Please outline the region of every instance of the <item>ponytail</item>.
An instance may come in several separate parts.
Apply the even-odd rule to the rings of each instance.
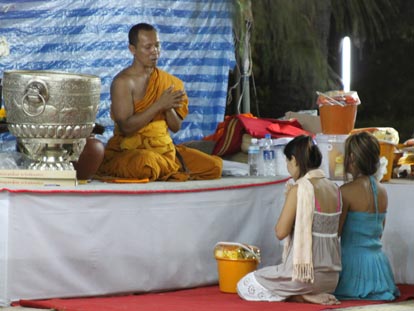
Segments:
[[[314,169],[319,168],[322,162],[322,155],[318,147],[311,136],[301,135],[296,137],[292,140],[285,146],[284,153],[287,159],[291,160],[293,155],[295,157],[298,165],[300,173],[300,177],[304,176],[308,171]]]

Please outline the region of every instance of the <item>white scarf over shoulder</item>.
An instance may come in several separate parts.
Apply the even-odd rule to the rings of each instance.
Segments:
[[[297,180],[295,184],[298,184],[297,199],[297,206],[293,241],[292,240],[292,236],[290,235],[285,242],[284,253],[283,258],[285,259],[291,243],[293,242],[293,268],[292,280],[295,280],[303,282],[309,282],[313,283],[314,279],[312,246],[312,234],[313,214],[315,207],[315,195],[313,186],[309,179],[314,178],[320,178],[325,177],[324,172],[318,168],[310,171],[304,176]]]

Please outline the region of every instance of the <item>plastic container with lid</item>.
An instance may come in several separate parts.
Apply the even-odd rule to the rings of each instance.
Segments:
[[[333,180],[342,180],[344,176],[344,162],[345,140],[350,135],[333,135],[317,134],[315,139],[320,150],[322,154],[322,161],[321,168],[324,172],[327,177]]]

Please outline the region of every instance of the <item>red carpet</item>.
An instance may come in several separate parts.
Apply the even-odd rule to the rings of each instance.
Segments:
[[[373,304],[386,303],[382,301],[343,301],[340,305],[334,306],[325,306],[302,303],[266,302],[248,302],[239,298],[237,294],[227,294],[220,292],[218,286],[212,286],[199,288],[160,293],[153,293],[137,295],[103,297],[37,300],[20,300],[19,305],[25,307],[53,309],[60,311],[132,311],[136,310],[143,311],[212,311],[226,310],[249,311],[272,311],[276,310],[293,311],[318,311],[330,308],[334,309]],[[414,298],[414,285],[399,285],[401,296],[397,301],[401,301]]]

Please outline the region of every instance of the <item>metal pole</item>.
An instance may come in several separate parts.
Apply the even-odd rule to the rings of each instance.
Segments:
[[[250,30],[251,22],[246,20],[246,31],[244,43],[243,53],[242,66],[243,66],[242,71],[243,84],[242,105],[242,113],[250,113],[250,86],[249,82],[250,76],[250,43],[249,45],[250,37]]]

